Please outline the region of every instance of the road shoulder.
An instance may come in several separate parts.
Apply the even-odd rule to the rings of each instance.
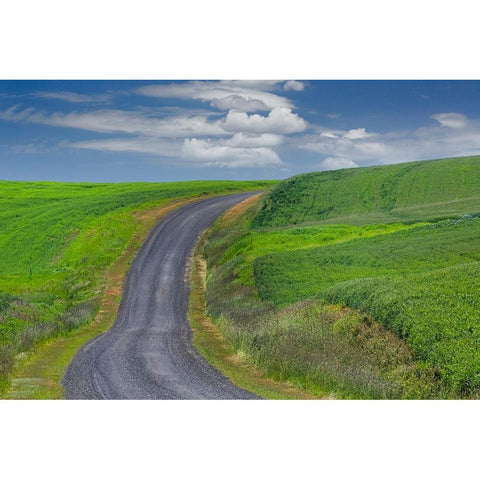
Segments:
[[[267,399],[312,399],[319,398],[308,394],[303,390],[288,382],[280,382],[267,377],[260,371],[250,364],[225,342],[219,327],[209,318],[206,312],[205,294],[206,290],[206,263],[201,253],[206,234],[204,233],[197,244],[190,260],[190,291],[188,317],[192,328],[194,345],[207,360],[212,365],[239,387],[250,391]],[[227,211],[224,215],[231,215],[242,210],[242,205],[249,205],[253,199],[249,199]]]
[[[86,342],[108,330],[115,320],[122,295],[124,280],[132,261],[152,229],[160,219],[169,213],[183,206],[215,195],[207,195],[200,197],[194,197],[186,199],[178,199],[153,207],[137,211],[133,214],[140,220],[138,230],[132,237],[126,249],[116,261],[106,269],[103,275],[103,287],[100,299],[98,311],[93,321],[82,327],[73,331],[68,335],[57,337],[36,347],[34,351],[27,354],[23,354],[17,358],[17,364],[8,389],[3,398],[16,400],[25,399],[63,399],[64,393],[62,382],[65,372],[77,352]]]

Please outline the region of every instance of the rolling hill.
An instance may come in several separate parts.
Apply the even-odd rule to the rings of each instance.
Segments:
[[[266,198],[260,211],[252,222],[252,228],[275,227],[321,223],[334,223],[359,224],[415,221],[460,215],[464,213],[480,213],[480,156],[475,156],[370,167],[311,173],[295,176],[277,185]]]
[[[220,318],[247,317],[261,331],[262,308],[273,309],[280,319],[290,309],[302,310],[303,302],[319,302],[318,310],[329,304],[352,309],[364,318],[364,328],[370,328],[372,321],[396,335],[412,353],[417,370],[414,377],[419,379],[423,370],[437,387],[426,391],[415,389],[414,398],[478,398],[480,394],[480,320],[479,308],[480,286],[480,157],[464,157],[410,163],[304,174],[285,180],[274,187],[259,206],[241,219],[237,236],[224,244],[223,255],[216,253],[210,262],[213,278],[217,275],[230,284],[232,298],[242,297],[245,308],[237,301],[234,308],[226,304],[221,308],[212,300],[211,310]],[[327,370],[319,378],[317,386],[333,385],[333,395],[342,390],[350,398],[368,390],[367,385],[353,378],[347,389],[338,370]],[[243,327],[234,331],[244,345],[251,345],[251,355],[265,357],[258,349],[258,333],[253,334]],[[321,365],[311,361],[302,367],[301,379],[306,383],[329,363],[324,358]],[[300,321],[298,317],[287,329],[282,345],[276,345],[276,351],[288,350]],[[281,357],[286,378],[299,378],[292,367],[297,360],[291,357]],[[336,345],[345,344],[345,339],[337,328],[328,340]],[[378,361],[361,360],[373,372],[382,363],[380,347]],[[394,398],[410,397],[411,389],[402,387],[393,394]],[[340,348],[332,350],[337,356],[334,363],[348,363]],[[372,398],[391,395],[389,386],[376,392]],[[326,334],[324,329],[321,338],[316,336],[319,349]],[[305,345],[314,339],[303,332]],[[382,344],[388,343],[386,334],[382,333]],[[310,335],[318,335],[312,325]],[[325,321],[319,313],[318,322]]]

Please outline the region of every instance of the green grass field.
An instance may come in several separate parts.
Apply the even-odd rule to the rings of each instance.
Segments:
[[[317,223],[328,223],[365,224],[416,221],[480,212],[480,180],[479,167],[480,157],[462,157],[462,158],[427,161],[305,174],[293,177],[279,184],[266,198],[261,210],[252,223],[252,228],[271,227],[279,227]]]
[[[305,390],[311,395],[330,398],[437,398],[443,395],[442,389],[435,380],[433,369],[415,362],[414,355],[406,343],[370,317],[339,305],[330,305],[317,300],[306,300],[282,307],[275,306],[273,302],[261,299],[248,273],[252,250],[247,250],[244,239],[250,237],[249,225],[259,207],[255,204],[233,219],[220,218],[208,233],[203,250],[208,266],[206,303],[208,312],[221,331],[230,348],[264,374],[276,380],[287,382]],[[337,231],[352,232],[342,227]],[[385,226],[380,231],[385,234]]]
[[[321,303],[342,305],[368,317],[403,341],[412,354],[417,369],[426,373],[427,385],[434,379],[435,388],[412,389],[418,397],[478,397],[480,393],[480,245],[480,157],[463,158],[420,162],[380,167],[371,167],[301,175],[280,183],[267,194],[256,215],[242,219],[242,232],[223,247],[221,255],[209,255],[216,261],[211,261],[212,278],[223,271],[232,288],[249,289],[249,298],[261,302],[255,308],[238,306],[235,315],[253,318],[262,307],[280,312],[313,298]],[[365,386],[352,380],[350,387],[342,390],[347,396],[369,395]],[[217,317],[232,318],[231,307],[217,308],[214,300],[211,309]],[[411,389],[402,387],[392,396],[411,397]],[[302,378],[310,378],[318,365],[305,370]],[[370,394],[375,398],[389,396],[382,390]],[[284,339],[287,345],[294,341],[292,336]],[[329,383],[319,380],[319,388]],[[334,343],[344,342],[337,336]],[[283,359],[287,364],[295,359]]]
[[[218,221],[207,237],[203,249],[208,266],[206,299],[208,311],[231,348],[267,376],[296,385],[317,396],[348,398],[480,398],[480,157],[462,158],[304,174],[276,184],[261,202]],[[3,390],[20,352],[29,351],[46,339],[70,332],[94,317],[103,286],[101,273],[119,257],[141,224],[140,212],[180,199],[211,194],[261,189],[273,186],[273,182],[186,182],[158,184],[83,184],[0,182],[0,386]]]
[[[200,181],[165,183],[94,184],[1,181],[0,186],[0,302],[0,390],[5,387],[18,353],[30,350],[45,339],[67,332],[89,321],[95,313],[99,294],[102,288],[101,273],[120,256],[132,236],[138,229],[141,220],[138,213],[174,200],[214,194],[263,189],[273,182]]]
[[[256,259],[254,265],[256,283],[262,297],[271,300],[278,305],[283,305],[314,296],[320,291],[340,283],[360,278],[374,278],[394,275],[400,277],[480,261],[480,246],[478,242],[480,235],[480,218],[468,218],[457,220],[449,220],[379,236],[352,240],[342,244],[270,254]]]

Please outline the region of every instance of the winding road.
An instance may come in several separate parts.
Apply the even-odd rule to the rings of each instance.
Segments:
[[[232,206],[258,192],[211,198],[187,205],[163,217],[156,225],[133,261],[125,281],[123,295],[116,321],[110,330],[87,343],[80,349],[67,369],[63,382],[66,399],[253,399],[259,397],[236,386],[205,360],[193,346],[191,329],[187,317],[189,289],[185,279],[187,261],[200,234],[214,222],[218,216]]]

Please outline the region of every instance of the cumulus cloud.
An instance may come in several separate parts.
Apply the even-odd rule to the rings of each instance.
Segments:
[[[347,160],[351,161],[357,164],[362,163],[388,163],[392,160],[392,156],[396,158],[403,153],[400,151],[393,151],[391,144],[380,142],[355,141],[341,137],[320,137],[315,141],[307,141],[304,143],[298,143],[299,147],[331,158]],[[337,167],[341,169],[346,167]]]
[[[228,81],[221,81],[217,82],[209,81],[191,81],[193,82],[162,84],[154,84],[138,88],[134,91],[140,95],[163,98],[175,98],[199,100],[210,103],[214,107],[224,110],[228,110],[234,108],[245,112],[262,110],[267,111],[279,107],[286,107],[293,108],[292,103],[285,97],[264,90],[272,87],[276,82]]]
[[[358,165],[354,162],[352,160],[338,157],[328,157],[319,164],[319,168],[322,170],[333,170],[358,167]]]
[[[229,146],[240,147],[273,147],[281,145],[283,143],[284,139],[282,135],[279,135],[266,133],[258,135],[252,134],[247,134],[242,132],[238,132],[231,137],[225,140],[221,141],[223,145]]]
[[[246,112],[253,111],[265,110],[269,110],[269,107],[262,101],[257,99],[247,98],[237,94],[215,99],[211,100],[211,105],[221,110],[237,110]]]
[[[72,92],[61,91],[55,92],[46,92],[37,92],[32,95],[36,97],[41,98],[59,100],[68,102],[73,103],[100,103],[109,101],[111,98],[111,96],[107,94],[91,95],[80,94]]]
[[[216,141],[193,138],[182,141],[178,140],[160,139],[149,137],[115,138],[75,142],[65,145],[72,148],[114,152],[135,152],[153,155],[157,157],[174,158],[186,165],[192,165],[204,167],[215,166],[235,168],[240,167],[260,167],[276,165],[284,165],[277,154],[271,149],[266,147],[269,142],[265,141],[267,137],[252,138],[235,136],[227,141]]]
[[[301,132],[307,128],[307,123],[297,114],[287,107],[279,107],[274,109],[266,116],[255,114],[249,115],[245,112],[230,110],[224,119],[209,120],[208,115],[168,116],[160,118],[147,112],[109,109],[66,113],[61,112],[45,113],[31,108],[21,109],[15,106],[0,112],[0,119],[21,122],[42,124],[60,127],[81,129],[104,133],[119,132],[167,137],[220,136],[230,135],[234,132],[255,133],[259,134],[268,133],[280,135]]]
[[[230,111],[226,117],[223,124],[225,130],[235,132],[246,132],[267,133],[286,134],[300,132],[307,128],[307,123],[289,108],[283,107],[274,108],[267,116],[256,114],[249,115],[244,112]]]
[[[181,155],[183,143],[178,139],[169,139],[144,136],[139,136],[135,137],[100,139],[68,143],[64,146],[75,148],[117,152],[135,152],[151,154],[164,157],[171,156],[177,157]],[[198,150],[201,147],[209,148],[209,152],[231,152],[236,153],[240,152],[245,156],[244,150],[249,149],[258,149],[264,147],[274,147],[280,145],[283,140],[281,136],[271,134],[253,135],[247,135],[242,133],[238,133],[227,139],[208,140],[203,143],[197,139],[187,139],[187,144],[192,145]],[[213,146],[226,147],[222,150],[212,150]],[[197,158],[197,154],[192,156]]]
[[[176,165],[182,164],[186,166],[207,167],[226,167],[230,168],[279,166],[284,165],[277,154],[271,149],[263,147],[253,147],[255,148],[228,145],[196,138],[186,139],[182,142],[173,140],[159,139],[148,137],[136,137],[132,138],[116,138],[77,142],[66,145],[73,148],[115,152],[138,152],[165,158],[176,159]]]
[[[464,114],[437,114],[432,117],[438,121],[439,125],[420,128],[414,131],[378,133],[369,133],[363,127],[346,131],[330,130],[322,130],[316,134],[305,135],[298,138],[296,144],[300,147],[327,157],[327,166],[335,165],[332,159],[350,161],[358,165],[387,164],[427,159],[474,155],[480,154],[480,119],[468,119]]]
[[[362,160],[367,159],[372,156],[378,157],[380,155],[388,153],[388,145],[379,141],[371,141],[372,137],[378,136],[373,133],[368,133],[365,128],[358,128],[346,131],[334,130],[335,131],[325,130],[321,131],[318,135],[313,135],[305,136],[299,143],[300,147],[332,157],[352,160],[354,158]]]
[[[457,113],[440,113],[438,114],[432,115],[431,119],[432,118],[438,121],[441,125],[445,127],[456,128],[461,128],[467,126],[467,118],[465,115]]]
[[[285,95],[287,91],[302,91],[305,83],[295,80],[273,80],[263,81],[241,80],[237,81],[195,81],[164,83],[154,83],[137,89],[133,92],[145,97],[172,98],[207,102],[213,109],[205,109],[201,112],[179,107],[146,107],[133,110],[114,108],[89,108],[85,105],[75,111],[43,111],[36,108],[26,108],[16,105],[0,112],[0,120],[36,124],[94,132],[99,134],[117,134],[115,138],[106,138],[102,135],[97,135],[89,140],[60,142],[64,147],[115,152],[136,152],[165,158],[170,157],[184,163],[233,167],[275,165],[283,165],[276,148],[288,141],[287,136],[307,130],[307,122],[293,111],[294,105]],[[43,91],[28,94],[40,98],[63,101],[76,104],[96,103],[112,100],[110,95],[87,95],[66,91],[52,92]]]
[[[296,91],[303,91],[304,89],[304,83],[299,81],[293,80],[288,80],[290,81],[286,81],[282,88],[287,91],[291,90]]]
[[[352,139],[352,140],[368,138],[376,135],[366,132],[366,128],[358,128],[356,129],[352,129],[347,132],[343,135],[346,138]]]
[[[46,113],[33,108],[20,108],[15,106],[0,112],[0,119],[17,122],[32,123],[58,127],[79,129],[101,133],[116,133],[124,135],[119,138],[98,138],[75,142],[63,142],[64,147],[114,152],[136,152],[165,158],[169,157],[185,163],[192,163],[199,166],[256,167],[283,165],[274,149],[284,143],[284,135],[300,131],[306,128],[306,122],[287,107],[277,107],[264,116],[234,110],[230,110],[224,118],[211,119],[208,114],[199,114],[187,116],[176,115],[158,116],[159,110],[122,110],[104,109],[100,110]],[[205,141],[197,137],[208,137]],[[230,97],[228,101],[238,101]]]
[[[321,138],[322,137],[331,138],[338,138],[338,135],[335,133],[331,131],[324,131],[320,133]]]
[[[334,130],[335,131],[324,130],[315,135],[306,135],[302,138],[298,139],[297,145],[301,148],[314,152],[326,157],[320,165],[320,169],[327,170],[342,168],[350,168],[363,165],[374,164],[392,163],[396,161],[409,161],[404,148],[398,148],[400,141],[405,137],[393,138],[387,138],[387,135],[381,135],[377,133],[368,133],[365,128],[357,128],[346,131]]]
[[[255,167],[278,166],[283,164],[277,154],[271,149],[262,147],[256,148],[249,148],[233,147],[222,145],[218,145],[209,141],[194,138],[185,140],[182,150],[182,157],[187,160],[199,165],[206,166],[215,166],[235,168],[240,167]]]

